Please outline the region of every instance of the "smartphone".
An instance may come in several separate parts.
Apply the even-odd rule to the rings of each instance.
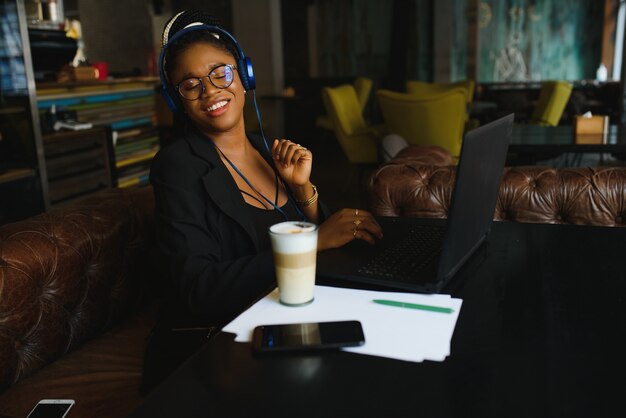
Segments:
[[[303,323],[268,325],[257,326],[254,330],[252,344],[254,350],[260,352],[288,351],[297,350],[312,350],[359,346],[366,342],[360,321],[345,321],[310,323]]]
[[[62,418],[66,416],[73,405],[74,405],[75,401],[70,399],[43,399],[36,404],[32,411],[28,414],[27,418]]]

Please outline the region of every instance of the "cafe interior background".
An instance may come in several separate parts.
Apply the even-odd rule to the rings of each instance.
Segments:
[[[172,120],[158,93],[158,59],[161,31],[166,21],[178,11],[194,7],[215,14],[236,37],[254,65],[257,82],[256,98],[265,135],[292,138],[310,147],[316,155],[316,175],[333,209],[360,197],[346,192],[355,189],[336,180],[356,181],[350,158],[343,154],[332,129],[324,129],[319,119],[326,114],[321,94],[321,88],[354,82],[358,77],[372,80],[371,92],[363,109],[364,119],[371,125],[384,123],[375,93],[378,89],[402,91],[407,80],[443,83],[474,80],[477,125],[513,111],[518,125],[529,122],[544,80],[562,80],[574,87],[558,125],[571,125],[583,112],[608,116],[611,125],[623,122],[623,79],[624,1],[614,0],[389,0],[212,0],[150,0],[100,1],[78,0],[0,0],[1,15],[0,72],[0,224],[16,221],[81,198],[107,187],[140,187],[147,184],[150,158],[172,138]],[[107,112],[93,103],[72,108],[74,101],[109,88],[108,108],[129,109],[126,114],[103,117]],[[54,131],[54,121],[76,119],[92,129]],[[248,100],[246,122],[251,131],[258,130],[253,102]],[[118,98],[109,96],[124,95],[129,83],[144,96]],[[93,147],[86,151],[77,144],[89,136]],[[608,163],[623,165],[623,159],[612,155]]]

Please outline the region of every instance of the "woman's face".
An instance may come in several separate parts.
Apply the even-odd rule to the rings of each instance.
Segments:
[[[210,44],[201,42],[192,45],[179,55],[175,64],[171,80],[176,87],[180,82],[189,78],[201,78],[204,87],[204,91],[197,100],[188,100],[181,97],[185,112],[198,128],[207,134],[229,133],[238,129],[244,130],[243,109],[245,101],[244,90],[237,69],[232,84],[226,88],[217,88],[209,80],[207,76],[218,66],[226,64],[236,65],[234,57],[227,52]]]

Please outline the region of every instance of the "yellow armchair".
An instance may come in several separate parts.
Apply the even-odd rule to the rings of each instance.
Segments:
[[[454,89],[462,88],[465,90],[466,98],[466,112],[464,130],[469,130],[479,126],[479,121],[475,119],[470,119],[469,111],[473,102],[475,87],[475,82],[471,79],[467,79],[465,80],[448,83],[430,83],[412,80],[406,81],[406,89],[409,94],[413,94],[421,96],[426,96],[434,94],[439,94]]]
[[[326,87],[322,89],[322,96],[325,108],[331,120],[334,133],[349,162],[357,164],[373,164],[378,163],[377,138],[374,130],[368,126],[364,119],[354,86],[347,84],[335,87]]]
[[[442,93],[451,89],[460,88],[466,89],[466,102],[469,107],[473,101],[475,88],[475,84],[474,80],[469,79],[461,81],[448,83],[430,83],[413,80],[406,81],[406,89],[409,94],[424,95],[429,95]]]
[[[354,82],[354,86],[357,97],[362,114],[369,100],[369,98],[373,83],[372,79],[365,77],[357,77]],[[316,126],[324,129],[333,130],[332,119],[328,114],[317,117],[316,122]]]
[[[358,77],[354,82],[354,86],[362,113],[363,113],[368,102],[372,87],[373,82],[372,79],[364,77]]]
[[[385,123],[387,132],[391,134],[397,134],[406,139],[409,144],[422,145],[437,145],[449,151],[454,157],[458,157],[460,153],[462,138],[466,116],[466,90],[461,87],[437,94],[433,94],[426,96],[395,92],[381,89],[377,91],[376,95]]]
[[[572,91],[572,85],[564,81],[547,81],[542,84],[538,101],[534,109],[531,117],[530,124],[546,126],[557,126],[562,116]]]

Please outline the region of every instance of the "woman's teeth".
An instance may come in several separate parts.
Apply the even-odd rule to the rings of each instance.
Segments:
[[[226,105],[227,103],[227,101],[221,101],[207,108],[207,111],[213,111],[222,107]]]

